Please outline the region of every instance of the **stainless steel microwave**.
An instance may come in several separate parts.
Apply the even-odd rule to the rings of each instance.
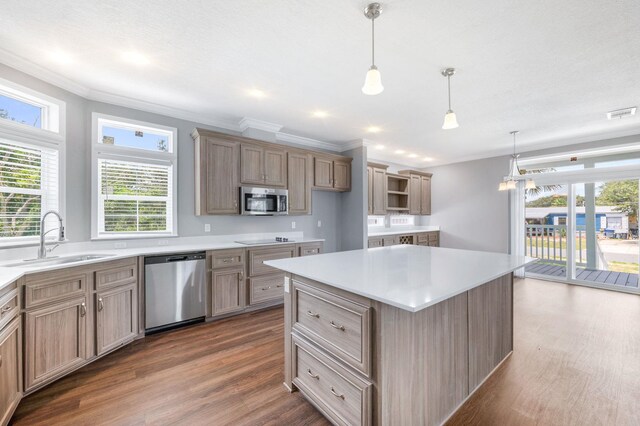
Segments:
[[[249,187],[240,187],[241,211],[241,215],[288,215],[288,190],[284,189]]]

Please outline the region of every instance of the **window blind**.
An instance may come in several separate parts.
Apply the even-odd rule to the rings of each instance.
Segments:
[[[98,232],[102,234],[165,233],[169,234],[173,232],[173,222],[172,165],[159,165],[140,162],[98,159],[99,202],[98,207]]]
[[[46,210],[59,210],[59,150],[43,148],[35,145],[24,144],[0,138],[0,242],[12,239],[25,239],[37,237],[40,232],[40,217]],[[47,229],[57,226],[55,218],[49,217],[47,224]]]

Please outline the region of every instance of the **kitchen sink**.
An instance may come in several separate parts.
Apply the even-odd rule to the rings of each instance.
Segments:
[[[53,257],[42,259],[29,259],[18,262],[0,265],[3,267],[25,267],[41,265],[54,265],[72,263],[105,258],[115,255],[111,254],[87,254],[85,255],[77,255],[69,256]]]

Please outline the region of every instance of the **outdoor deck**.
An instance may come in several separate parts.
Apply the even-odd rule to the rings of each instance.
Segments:
[[[623,287],[639,288],[638,279],[638,274],[634,274],[593,269],[589,269],[578,267],[576,270],[576,279],[585,281],[606,284]],[[538,262],[525,267],[525,272],[547,276],[562,277],[566,276],[566,264],[543,262]]]

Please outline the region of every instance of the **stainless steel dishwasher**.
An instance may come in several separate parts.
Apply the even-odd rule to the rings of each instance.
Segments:
[[[184,253],[161,256],[145,257],[145,329],[148,334],[198,322],[204,321],[206,309],[206,255],[203,251],[196,253]]]

